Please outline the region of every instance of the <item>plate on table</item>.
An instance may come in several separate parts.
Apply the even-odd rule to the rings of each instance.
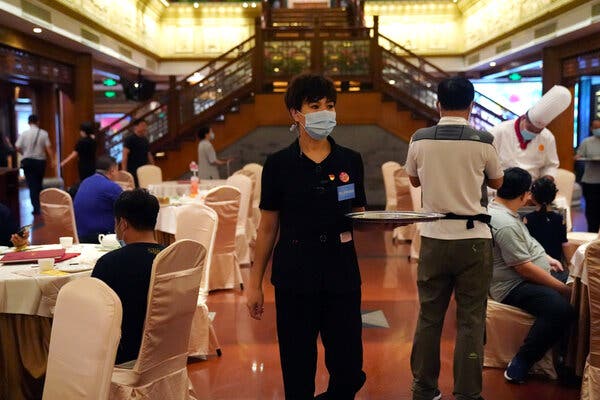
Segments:
[[[445,214],[440,213],[407,211],[388,211],[383,210],[379,211],[374,211],[354,212],[345,215],[358,222],[381,223],[408,224],[420,222],[425,222],[438,220],[444,218]]]
[[[68,264],[64,265],[60,265],[55,267],[57,270],[70,273],[86,271],[93,269],[94,267],[93,265],[85,264]]]

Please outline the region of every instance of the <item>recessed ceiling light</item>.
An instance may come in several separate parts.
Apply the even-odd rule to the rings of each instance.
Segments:
[[[490,67],[494,67],[498,64],[494,61],[493,61],[489,63],[489,64]]]
[[[42,33],[42,29],[38,27],[34,27],[36,28],[33,28],[33,32],[37,34]]]
[[[199,3],[198,2],[194,2],[193,4],[194,8],[199,8]]]

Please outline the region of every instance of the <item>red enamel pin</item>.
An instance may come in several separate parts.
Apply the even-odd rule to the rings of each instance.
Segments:
[[[340,181],[344,183],[348,182],[350,178],[348,174],[345,172],[341,172],[339,175],[339,177]]]

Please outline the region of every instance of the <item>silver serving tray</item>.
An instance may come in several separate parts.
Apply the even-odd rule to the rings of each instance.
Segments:
[[[578,161],[593,161],[597,162],[600,161],[600,157],[582,157],[575,160]]]
[[[382,223],[408,224],[412,223],[433,221],[441,219],[446,215],[441,213],[427,212],[401,211],[374,211],[354,212],[345,215],[351,218],[355,221],[359,222]]]

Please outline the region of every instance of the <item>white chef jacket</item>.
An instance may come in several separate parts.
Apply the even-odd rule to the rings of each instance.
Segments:
[[[490,130],[490,132],[494,137],[494,145],[498,153],[502,168],[519,167],[528,171],[534,180],[545,175],[556,177],[559,163],[554,136],[548,129],[544,128],[534,139],[530,141],[525,150],[521,149],[514,126],[516,120],[509,120],[501,123]]]

